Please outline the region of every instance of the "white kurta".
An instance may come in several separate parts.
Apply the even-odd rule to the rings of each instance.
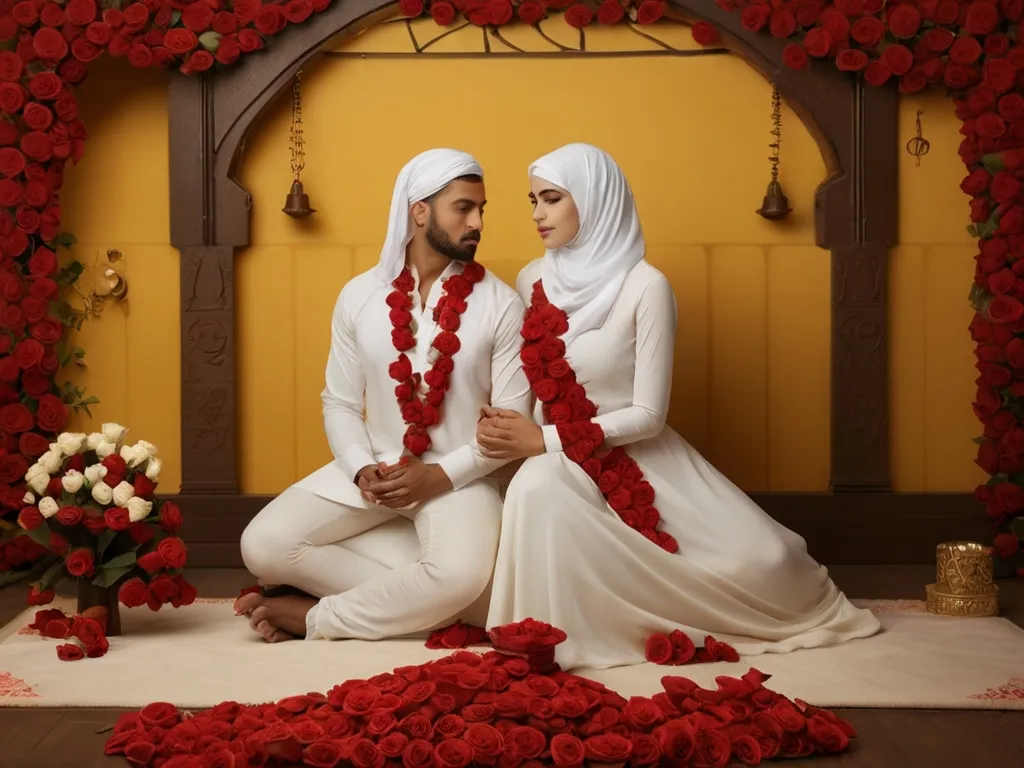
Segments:
[[[264,583],[291,585],[323,599],[307,613],[307,637],[376,639],[423,632],[462,616],[480,622],[474,607],[485,602],[499,537],[501,504],[496,482],[484,477],[508,462],[483,458],[474,440],[481,407],[491,404],[529,414],[531,393],[519,360],[523,305],[517,293],[488,272],[469,297],[458,334],[461,344],[449,377],[450,389],[441,410],[441,423],[428,429],[434,446],[420,458],[427,463],[438,463],[453,481],[453,490],[399,512],[365,503],[353,481],[360,468],[381,461],[392,463],[402,455],[405,427],[387,368],[399,355],[392,344],[387,296],[393,291],[371,272],[356,277],[342,289],[332,320],[332,340],[323,399],[326,434],[335,460],[297,483],[261,510],[241,536],[241,551],[246,567]],[[430,344],[439,331],[432,316],[447,277],[461,271],[461,265],[452,263],[430,290],[425,306],[414,305],[416,347],[407,352],[416,373],[427,372]]]
[[[670,396],[677,311],[671,286],[663,275],[644,260],[631,271],[604,326],[569,341],[566,356],[595,406],[609,445],[624,445],[654,488],[663,528],[677,540],[680,552],[671,555],[623,523],[604,500],[594,481],[563,453],[554,427],[545,428],[546,454],[525,461],[506,492],[502,529],[487,627],[532,617],[552,623],[568,633],[568,641],[556,649],[562,668],[615,666],[643,662],[646,639],[653,633],[684,629],[699,647],[707,633],[748,655],[830,645],[875,634],[881,626],[871,612],[855,608],[831,581],[825,568],[808,556],[804,539],[776,522],[665,424]],[[520,273],[518,288],[526,303],[541,270],[538,260]]]
[[[391,340],[392,325],[386,300],[394,288],[381,282],[372,270],[354,277],[341,291],[332,317],[332,343],[326,371],[326,384],[323,395],[325,431],[335,460],[298,482],[297,486],[325,498],[359,508],[367,507],[354,481],[359,469],[381,461],[392,463],[404,454],[402,440],[406,430],[394,392],[397,383],[389,377],[388,368],[399,356]],[[507,461],[484,458],[473,440],[481,408],[488,405],[525,412],[532,397],[518,358],[523,310],[522,300],[510,287],[489,272],[470,294],[458,333],[461,349],[455,356],[449,391],[444,402],[441,423],[428,429],[433,447],[420,457],[426,463],[439,463],[457,489],[502,467]],[[416,346],[407,352],[414,371],[423,374],[431,368],[427,356],[440,329],[433,319],[433,310],[443,292],[443,282],[449,275],[461,273],[463,265],[453,261],[431,287],[425,307],[413,306]]]

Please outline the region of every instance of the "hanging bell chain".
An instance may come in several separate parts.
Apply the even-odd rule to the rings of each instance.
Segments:
[[[304,191],[300,177],[305,164],[302,111],[301,100],[301,79],[302,71],[298,70],[293,78],[292,101],[292,114],[289,143],[292,177],[292,183],[283,212],[294,218],[299,219],[306,218],[316,211],[310,207],[309,197]]]

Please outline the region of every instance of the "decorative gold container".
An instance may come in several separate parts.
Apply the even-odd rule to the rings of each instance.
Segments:
[[[956,541],[939,544],[936,551],[936,583],[926,586],[926,605],[929,613],[958,617],[998,616],[998,588],[993,582],[993,570],[992,549],[975,542]]]

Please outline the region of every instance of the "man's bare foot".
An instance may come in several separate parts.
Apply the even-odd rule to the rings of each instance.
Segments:
[[[250,616],[255,609],[260,606],[265,598],[258,592],[252,592],[241,596],[234,602],[234,614],[237,616]]]
[[[291,639],[278,637],[271,639],[259,629],[264,622],[276,632],[283,632],[295,637],[306,637],[306,616],[309,610],[320,601],[315,598],[302,595],[289,595],[275,598],[263,598],[261,604],[251,613],[250,624],[256,631],[260,631],[269,642],[276,642],[282,639]]]

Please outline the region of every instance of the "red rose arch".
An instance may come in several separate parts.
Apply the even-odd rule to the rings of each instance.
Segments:
[[[59,195],[66,161],[80,159],[87,131],[78,116],[74,87],[87,77],[89,63],[106,52],[139,67],[174,67],[186,74],[205,72],[263,48],[270,37],[328,7],[332,0],[235,0],[152,0],[102,7],[94,0],[0,0],[0,259],[0,520],[9,530],[11,514],[21,507],[26,469],[65,425],[69,406],[81,394],[54,381],[59,368],[72,357],[61,342],[73,319],[60,299],[61,288],[77,276],[75,265],[59,267],[56,250],[67,238],[61,233]],[[971,231],[980,241],[972,299],[976,313],[969,330],[977,344],[978,391],[974,408],[983,425],[976,461],[992,478],[976,492],[999,531],[995,546],[1004,563],[1024,574],[1017,538],[1024,533],[1024,255],[1024,46],[1017,41],[1024,0],[896,0],[791,0],[716,0],[721,8],[740,13],[745,29],[791,40],[783,56],[792,68],[834,65],[880,87],[895,81],[902,93],[913,93],[940,82],[951,92],[964,137],[959,152],[969,171],[960,188],[970,196]],[[663,0],[402,0],[399,7],[407,17],[429,14],[438,24],[451,25],[461,12],[477,27],[539,22],[558,12],[573,26],[658,22],[667,8]],[[44,554],[27,536],[14,536],[0,544],[0,572],[19,568]],[[707,23],[699,23],[693,32],[699,43],[711,44],[717,37]]]

